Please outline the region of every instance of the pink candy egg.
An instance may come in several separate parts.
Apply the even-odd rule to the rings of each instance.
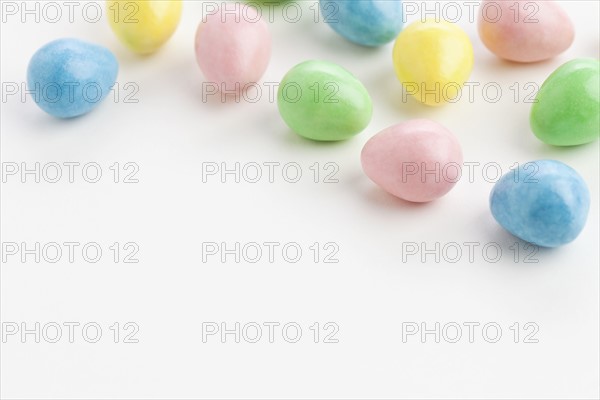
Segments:
[[[568,15],[558,4],[552,1],[512,0],[484,0],[481,5],[478,24],[479,36],[487,48],[499,57],[507,60],[526,63],[531,62],[536,62],[552,58],[568,49],[574,41],[574,27]]]
[[[395,196],[411,202],[428,202],[438,198],[449,192],[460,178],[463,159],[461,147],[458,140],[452,133],[442,126],[430,120],[419,119],[408,121],[391,126],[371,138],[365,145],[362,151],[361,158],[363,170],[370,179],[385,190]]]
[[[241,91],[247,85],[257,82],[263,75],[268,65],[271,53],[271,37],[267,23],[262,18],[255,8],[242,4],[233,11],[227,10],[223,12],[220,9],[204,17],[196,33],[195,47],[196,59],[207,81],[216,84],[221,91]]]

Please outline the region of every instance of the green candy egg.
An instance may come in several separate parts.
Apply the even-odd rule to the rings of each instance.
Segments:
[[[278,93],[278,106],[280,114],[287,125],[300,136],[317,141],[338,141],[347,139],[364,130],[370,122],[372,114],[372,102],[369,94],[361,82],[349,72],[338,65],[330,62],[313,60],[301,63],[292,68],[284,77],[279,86]]]
[[[548,144],[558,146],[573,146],[593,142],[600,136],[600,61],[595,59],[581,58],[566,62],[550,75],[543,84],[538,93],[534,104],[531,110],[530,123],[532,131],[539,139]]]

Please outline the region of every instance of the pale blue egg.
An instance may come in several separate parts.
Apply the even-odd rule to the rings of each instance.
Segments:
[[[403,25],[403,17],[402,4],[400,0],[320,0],[321,16],[338,34],[353,42],[365,46],[382,46],[394,40],[402,29]]]
[[[88,113],[104,100],[109,94],[116,80],[118,69],[118,63],[114,55],[106,48],[80,40],[67,38],[53,41],[40,48],[33,56],[29,64],[27,73],[28,89],[38,106],[48,113],[59,118],[72,118]]]
[[[580,233],[585,225],[590,205],[590,193],[584,180],[576,171],[562,162],[550,160],[541,160],[527,163],[503,176],[495,185],[491,193],[490,200],[491,212],[499,224],[512,234],[525,241],[544,247],[557,247],[573,241]]]

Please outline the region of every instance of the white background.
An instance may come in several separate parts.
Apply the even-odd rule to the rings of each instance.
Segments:
[[[529,128],[525,83],[541,84],[556,67],[575,57],[599,57],[598,1],[561,1],[576,25],[577,38],[569,51],[550,61],[532,65],[517,65],[500,61],[484,48],[466,11],[459,23],[474,42],[475,66],[470,81],[483,85],[496,81],[504,91],[498,103],[486,101],[481,91],[439,109],[404,100],[391,63],[392,44],[374,50],[347,43],[322,22],[315,23],[313,2],[302,2],[303,18],[297,23],[286,22],[279,7],[272,24],[273,56],[263,81],[276,83],[294,65],[309,58],[335,61],[353,72],[368,88],[374,103],[373,121],[362,134],[344,143],[322,144],[302,140],[287,128],[265,92],[259,103],[222,103],[218,97],[202,102],[202,75],[195,63],[193,47],[195,29],[202,17],[202,2],[186,1],[178,32],[160,52],[147,58],[130,54],[114,37],[105,19],[89,24],[77,12],[74,24],[65,17],[56,25],[8,15],[1,32],[2,82],[24,83],[29,57],[50,39],[76,37],[104,45],[113,51],[120,61],[119,86],[134,81],[139,87],[136,104],[109,99],[87,116],[69,121],[56,120],[42,112],[29,97],[11,96],[2,103],[1,157],[3,163],[98,162],[104,175],[99,183],[89,184],[76,174],[74,183],[21,182],[19,175],[2,184],[2,242],[98,242],[105,253],[97,264],[64,260],[54,264],[10,257],[1,269],[2,322],[33,323],[96,322],[104,329],[101,341],[90,345],[77,329],[74,343],[68,343],[66,327],[58,344],[10,335],[2,346],[1,395],[7,398],[599,398],[598,143],[572,148],[552,148],[535,139]],[[535,263],[525,263],[525,244],[504,232],[494,221],[487,205],[495,170],[489,169],[485,180],[482,165],[497,162],[506,173],[513,164],[546,158],[561,160],[575,168],[589,184],[592,202],[588,223],[578,239],[563,248],[538,251]],[[387,195],[362,174],[359,155],[363,145],[373,134],[394,123],[416,117],[436,120],[454,132],[462,143],[466,162],[479,162],[470,182],[465,177],[446,197],[426,205],[409,204]],[[270,242],[299,242],[304,252],[300,263],[239,262],[202,261],[202,242]],[[219,176],[202,183],[202,163],[296,162],[304,172],[300,183],[287,183],[278,171],[274,183],[221,182]],[[233,323],[296,322],[304,329],[301,340],[293,345],[284,340],[279,326],[273,344],[268,341],[266,327],[258,344],[212,336],[202,343],[202,322]],[[402,325],[407,322],[434,324],[478,322],[473,343],[469,342],[467,328],[458,344],[415,335],[402,342]],[[472,263],[466,252],[456,264],[429,256],[423,264],[417,254],[403,262],[403,242],[425,243],[428,248],[449,243],[479,242]],[[114,263],[109,247],[113,242],[139,244],[138,264]],[[114,343],[110,325],[130,321],[139,325],[138,344]],[[137,163],[139,184],[112,183],[111,164]],[[336,242],[338,264],[314,263],[309,245]],[[337,163],[339,183],[313,182],[311,164]],[[313,343],[312,323],[337,323],[336,343]],[[503,337],[496,343],[487,343],[480,328],[491,321],[501,325]],[[480,249],[487,243],[497,243],[504,252],[498,263],[487,262]],[[523,343],[527,321],[538,325],[537,343]],[[519,344],[509,326],[520,323]],[[517,100],[510,87],[517,83],[521,90]],[[521,249],[515,264],[514,245]]]

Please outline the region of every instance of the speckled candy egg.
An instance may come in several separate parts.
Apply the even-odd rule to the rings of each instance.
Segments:
[[[235,10],[223,11],[219,9],[203,17],[196,34],[195,47],[197,61],[207,81],[216,84],[222,91],[241,91],[246,85],[255,83],[260,80],[270,62],[271,48],[271,36],[267,24],[255,8],[241,3]]]
[[[106,48],[80,40],[67,38],[50,42],[37,51],[30,60],[27,72],[28,89],[33,91],[32,95],[38,106],[48,113],[59,118],[72,118],[88,113],[105,99],[115,83],[118,71],[118,62],[112,53]]]
[[[277,98],[279,111],[286,124],[297,134],[308,139],[319,141],[335,141],[346,140],[364,130],[372,118],[372,100],[367,90],[359,80],[347,70],[336,64],[326,61],[312,60],[296,65],[286,74],[279,85]]]
[[[412,95],[417,100],[427,105],[435,106],[454,101],[460,93],[462,87],[470,75],[473,67],[474,58],[472,45],[468,36],[461,28],[454,24],[443,21],[427,20],[423,22],[419,21],[414,22],[402,31],[397,37],[393,51],[393,60],[397,77],[402,83],[406,92]]]
[[[552,58],[568,49],[574,41],[575,34],[573,24],[567,14],[555,1],[549,0],[542,1],[522,0],[499,1],[495,0],[484,0],[481,4],[478,22],[479,35],[485,46],[497,56],[507,60],[524,63],[541,61]]]
[[[335,31],[349,41],[365,46],[381,46],[394,40],[403,27],[403,21],[402,4],[400,0],[362,0],[358,1],[336,0],[320,0],[321,17]]]
[[[182,11],[182,0],[143,0],[139,1],[125,0],[108,0],[107,5],[107,17],[111,27],[116,35],[130,50],[140,54],[149,54],[156,51],[169,40],[175,31],[179,23]]]
[[[573,241],[579,234],[585,225],[590,205],[590,195],[586,183],[580,175],[570,167],[558,161],[550,160],[541,160],[524,164],[503,176],[495,185],[490,195],[490,206],[493,216],[502,227],[515,236],[533,244],[545,247],[557,247]]]
[[[545,143],[557,146],[573,146],[592,142],[598,139],[600,135],[600,60],[583,58],[570,61],[562,65],[548,77],[539,90],[531,110],[530,121],[531,128],[535,135]]]
[[[402,199],[413,202],[428,202],[443,196],[451,190],[461,177],[461,168],[463,160],[461,147],[457,138],[444,127],[433,121],[420,119],[403,122],[387,128],[370,139],[365,145],[362,151],[361,158],[363,169],[367,176],[386,191]]]

